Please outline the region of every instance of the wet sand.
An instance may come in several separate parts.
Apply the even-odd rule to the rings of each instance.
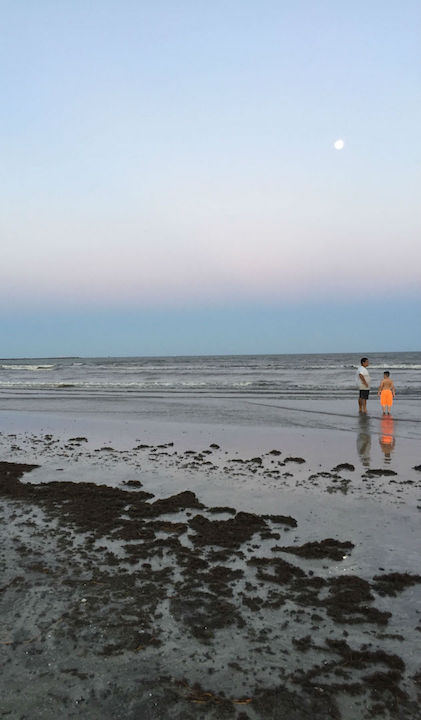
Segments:
[[[421,686],[419,651],[421,620],[419,551],[420,543],[421,478],[419,444],[407,433],[394,432],[390,446],[379,418],[352,419],[352,427],[322,427],[323,423],[255,426],[143,418],[140,423],[121,411],[117,416],[18,412],[0,417],[1,595],[2,716],[17,718],[161,718],[312,719],[418,718]]]

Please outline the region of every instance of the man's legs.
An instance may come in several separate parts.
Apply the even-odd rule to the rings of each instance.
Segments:
[[[366,397],[362,397],[362,393],[360,390],[359,405],[359,412],[366,414],[367,412],[367,399]]]

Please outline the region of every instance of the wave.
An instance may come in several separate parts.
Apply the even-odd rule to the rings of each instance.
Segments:
[[[0,392],[4,394],[14,392],[24,395],[26,393],[60,393],[67,390],[89,396],[89,393],[115,393],[126,394],[139,393],[147,395],[155,393],[196,394],[229,393],[235,395],[265,395],[269,394],[280,397],[286,394],[295,393],[310,397],[317,393],[328,396],[339,395],[344,395],[354,396],[356,391],[353,384],[335,385],[318,383],[311,384],[255,382],[217,382],[213,383],[199,382],[128,382],[124,383],[108,382],[81,382],[65,381],[53,383],[49,382],[24,382],[0,381]],[[421,394],[421,385],[417,383],[411,386],[400,386],[397,391],[397,396],[410,396],[418,399]],[[376,395],[374,386],[371,394]]]
[[[159,374],[180,375],[190,373],[194,375],[198,373],[223,375],[227,374],[248,375],[252,373],[283,372],[292,372],[353,371],[359,366],[358,359],[349,357],[310,356],[303,355],[299,356],[258,356],[214,357],[144,358],[94,358],[90,359],[46,358],[36,362],[32,359],[17,361],[4,359],[0,366],[0,370],[30,372],[55,370],[66,372],[74,372],[88,375],[97,372],[99,376],[125,373],[131,375],[138,373],[142,375]],[[418,353],[406,353],[407,357],[400,357],[398,352],[389,362],[386,353],[384,357],[373,357],[369,368],[376,370],[421,370]]]
[[[30,365],[6,364],[0,364],[0,369],[9,370],[15,370],[36,371],[41,370],[52,369],[56,367],[54,364]]]
[[[410,369],[417,370],[421,370],[421,364],[392,364],[385,363],[377,365],[371,363],[369,368],[389,370],[395,369],[412,370]]]
[[[218,374],[227,372],[230,374],[234,372],[247,373],[272,371],[274,372],[309,371],[319,372],[325,370],[355,370],[359,367],[359,363],[314,363],[308,364],[302,361],[294,364],[282,362],[258,363],[246,363],[196,362],[186,358],[177,363],[165,363],[159,364],[155,362],[133,363],[129,360],[115,361],[106,364],[93,362],[87,363],[72,363],[70,367],[79,370],[97,372],[101,375],[105,372],[110,373],[122,373],[133,374],[138,373],[147,374],[164,372],[178,374],[199,372],[204,374],[214,372]],[[398,363],[379,362],[370,364],[370,369],[386,369],[421,370],[421,364],[415,363]],[[56,366],[41,365],[35,366],[12,366],[0,365],[0,368],[27,369],[42,369]]]
[[[308,371],[339,370],[355,370],[359,368],[359,363],[354,364],[340,364],[334,365],[330,364],[320,365],[297,365],[296,369]],[[380,364],[372,363],[368,364],[370,369],[379,369],[383,370],[390,369],[390,370],[395,369],[421,370],[421,364],[405,363],[389,363],[385,362]]]

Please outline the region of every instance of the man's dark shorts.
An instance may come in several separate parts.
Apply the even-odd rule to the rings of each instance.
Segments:
[[[369,397],[369,394],[370,390],[368,389],[362,389],[359,391],[359,395],[360,399],[366,399],[366,401]]]

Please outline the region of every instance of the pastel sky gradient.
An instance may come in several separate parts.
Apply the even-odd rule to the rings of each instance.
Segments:
[[[419,347],[421,241],[420,236],[420,46],[421,9],[418,0],[357,0],[348,3],[335,0],[103,0],[60,2],[53,0],[3,0],[0,60],[2,111],[0,118],[1,166],[0,356],[163,354],[245,352],[412,350]],[[345,140],[344,150],[337,151],[332,144],[338,137]],[[400,320],[390,324],[387,314]]]

